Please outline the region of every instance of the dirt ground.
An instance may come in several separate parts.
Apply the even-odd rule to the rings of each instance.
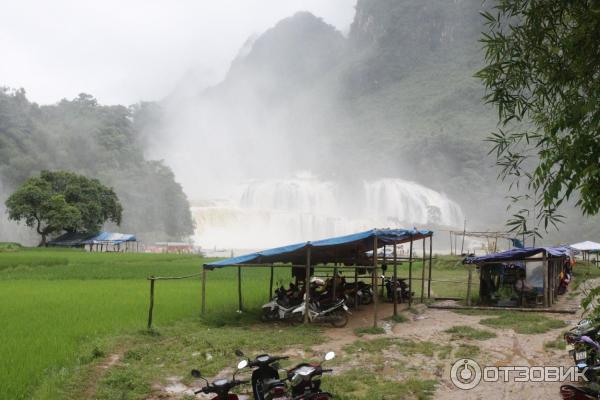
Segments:
[[[452,355],[461,343],[479,347],[479,355],[472,357],[482,366],[572,366],[573,362],[566,350],[544,348],[544,343],[555,340],[565,328],[557,329],[541,334],[519,334],[510,329],[494,329],[479,324],[480,320],[489,316],[459,314],[450,310],[435,309],[420,305],[414,308],[417,312],[408,312],[405,305],[398,306],[409,321],[394,324],[384,319],[393,313],[392,304],[380,304],[379,309],[379,325],[385,329],[385,334],[357,336],[354,329],[373,325],[372,307],[363,307],[359,312],[354,312],[347,326],[341,329],[327,328],[324,333],[328,339],[324,343],[312,348],[313,354],[306,354],[302,349],[291,349],[286,353],[294,358],[312,357],[334,350],[343,361],[335,364],[334,373],[339,374],[349,369],[360,367],[370,355],[365,352],[362,358],[356,355],[352,358],[346,354],[344,347],[358,340],[368,341],[385,338],[421,342],[425,341],[432,342],[435,346],[454,349],[441,358],[429,357],[419,354],[402,354],[402,347],[397,350],[384,349],[378,359],[383,365],[382,373],[391,378],[401,380],[407,377],[406,370],[420,379],[433,379],[439,383],[433,399],[524,399],[559,398],[559,388],[562,383],[548,383],[536,382],[520,383],[515,381],[489,383],[483,381],[472,390],[461,390],[450,381],[450,369],[457,357]],[[475,340],[469,339],[453,340],[445,330],[459,325],[494,331],[497,336],[486,340]],[[169,377],[167,386],[154,388],[161,399],[178,399],[191,393],[192,388],[186,386],[176,377]],[[582,317],[579,311],[577,314],[564,314],[544,313],[547,317],[562,320],[570,327]],[[561,296],[561,303],[557,308],[579,304],[579,297]],[[231,376],[232,370],[224,370],[211,379]],[[398,365],[408,366],[403,372],[399,371]],[[589,281],[586,286],[600,283]],[[198,394],[199,399],[208,398]]]

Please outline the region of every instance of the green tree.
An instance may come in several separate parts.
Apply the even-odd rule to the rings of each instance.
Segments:
[[[65,171],[42,171],[39,176],[29,178],[7,199],[6,203],[9,219],[17,221],[24,221],[27,226],[34,228],[41,237],[40,247],[45,245],[49,235],[64,232],[97,232],[106,221],[111,221],[119,225],[122,217],[122,206],[113,190],[101,184],[98,180],[89,178]]]
[[[520,192],[511,199],[518,204],[526,203],[508,223],[515,228],[539,235],[527,220],[535,220],[535,226],[557,224],[562,218],[557,211],[561,204],[573,197],[584,215],[596,215],[600,209],[600,0],[565,1],[561,0],[497,0],[494,7],[481,14],[486,18],[487,28],[482,40],[485,51],[485,67],[477,73],[487,88],[486,101],[497,107],[500,121],[499,129],[488,138],[501,169],[500,178],[511,182]]]

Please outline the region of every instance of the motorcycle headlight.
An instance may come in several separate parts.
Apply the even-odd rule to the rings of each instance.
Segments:
[[[302,382],[302,377],[298,374],[294,374],[291,380],[290,381],[293,386],[296,386]]]

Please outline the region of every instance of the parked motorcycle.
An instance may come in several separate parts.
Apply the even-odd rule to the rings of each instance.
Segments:
[[[193,393],[197,394],[201,393],[210,394],[215,394],[215,396],[211,397],[211,400],[238,400],[238,396],[228,392],[235,387],[250,382],[247,380],[237,380],[236,375],[238,372],[248,366],[248,360],[243,360],[239,362],[231,380],[225,379],[218,379],[210,383],[204,378],[199,370],[195,369],[191,371],[191,375],[196,378],[204,380],[207,385]]]
[[[350,305],[355,306],[354,301],[357,296],[360,305],[367,305],[372,303],[374,294],[373,291],[372,286],[362,281],[357,281],[359,282],[345,283],[344,288],[344,292],[350,300]]]
[[[312,322],[320,322],[331,323],[332,326],[340,328],[345,326],[348,322],[348,315],[351,314],[343,298],[332,302],[326,303],[310,300],[308,307],[308,319]],[[298,321],[303,319],[306,307],[306,301],[292,311],[292,321]]]
[[[263,321],[286,320],[294,318],[293,311],[303,302],[300,290],[295,285],[291,284],[287,290],[282,286],[276,290],[272,301],[263,305],[261,318]]]
[[[322,369],[322,363],[331,360],[336,357],[334,352],[328,352],[320,363],[301,363],[288,371],[288,378],[290,382],[293,400],[326,400],[333,399],[333,395],[327,392],[320,391],[321,381],[320,379],[323,373],[333,371],[330,369]]]
[[[388,302],[393,302],[394,298],[394,291],[396,291],[397,301],[400,303],[407,301],[413,296],[414,296],[414,292],[410,292],[409,288],[404,279],[397,278],[395,284],[393,278],[386,277],[382,276],[384,279],[384,284],[386,288],[386,298]]]
[[[600,393],[596,391],[589,388],[582,387],[578,387],[571,385],[562,385],[560,388],[560,394],[563,400],[590,400],[594,399],[596,400],[600,399]]]
[[[248,367],[254,368],[251,379],[254,398],[256,400],[266,400],[287,399],[287,388],[284,382],[279,379],[279,367],[277,363],[280,360],[288,359],[288,356],[271,356],[267,354],[260,354],[253,360],[248,360]],[[240,357],[244,357],[244,353],[240,350],[236,350],[235,354]]]

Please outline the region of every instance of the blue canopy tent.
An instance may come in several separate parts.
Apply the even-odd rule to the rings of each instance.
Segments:
[[[48,246],[63,247],[81,247],[90,246],[90,251],[93,251],[94,247],[98,250],[102,251],[106,248],[107,252],[110,247],[121,252],[121,245],[125,244],[124,250],[129,250],[129,243],[137,242],[137,238],[132,234],[127,234],[112,232],[86,233],[68,232],[48,242]]]
[[[542,290],[544,307],[548,307],[552,305],[557,297],[560,281],[559,277],[563,267],[566,258],[570,256],[570,250],[565,247],[525,247],[511,249],[507,251],[480,256],[473,256],[465,258],[463,263],[469,265],[477,265],[480,269],[480,279],[483,279],[485,268],[496,268],[499,266],[520,266],[527,271],[527,262],[542,262],[543,282]],[[480,295],[484,286],[483,281],[480,284]]]
[[[414,241],[423,240],[423,254],[425,254],[425,239],[430,237],[429,268],[429,283],[431,279],[431,256],[433,232],[428,230],[406,229],[374,229],[364,232],[315,241],[304,242],[261,251],[227,259],[203,264],[202,311],[205,312],[205,289],[206,271],[231,266],[238,266],[238,287],[239,309],[242,310],[241,291],[241,267],[255,267],[266,266],[271,267],[270,296],[272,292],[274,266],[301,267],[305,269],[304,283],[309,282],[312,267],[319,264],[327,265],[334,264],[333,268],[337,271],[338,265],[352,266],[355,270],[359,268],[370,269],[373,280],[376,275],[378,258],[372,255],[378,254],[377,250],[388,245],[394,245],[394,276],[396,276],[397,257],[395,249],[398,244],[410,243],[409,270],[409,286],[412,280],[412,258]],[[422,296],[424,291],[424,269],[423,267]],[[396,300],[394,298],[394,312],[397,313]],[[311,291],[306,291],[309,298]]]

